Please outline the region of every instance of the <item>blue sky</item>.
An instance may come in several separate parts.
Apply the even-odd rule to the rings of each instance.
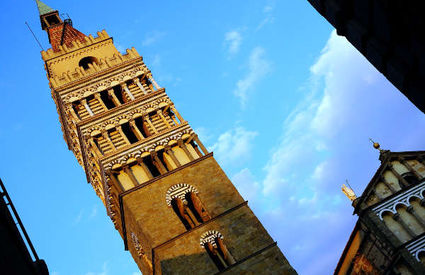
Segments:
[[[299,274],[330,274],[335,267],[355,222],[349,200],[339,191],[347,178],[357,194],[361,193],[379,165],[378,154],[370,145],[369,136],[379,141],[383,148],[395,151],[423,150],[425,143],[425,117],[343,38],[337,36],[330,25],[305,1],[215,1],[208,4],[202,1],[79,1],[50,1],[46,4],[70,15],[76,28],[88,35],[105,28],[121,51],[134,46],[143,57],[159,84],[165,88],[183,116],[198,133],[204,143],[214,152],[217,159]],[[51,97],[38,46],[23,22],[29,23],[44,47],[48,48],[47,35],[40,29],[36,5],[30,1],[2,1],[0,23],[3,30],[0,73],[2,96],[0,103],[0,173],[40,256],[46,260],[51,273],[55,275],[77,274],[90,275],[140,274],[91,187],[85,181],[85,175],[63,140],[55,107]]]

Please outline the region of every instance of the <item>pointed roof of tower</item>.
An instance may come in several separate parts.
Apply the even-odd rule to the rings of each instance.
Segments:
[[[54,11],[56,11],[39,0],[36,0],[36,2],[40,15],[40,16]]]

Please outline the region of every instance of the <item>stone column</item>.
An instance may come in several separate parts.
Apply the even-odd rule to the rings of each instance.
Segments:
[[[82,120],[80,118],[75,111],[72,105],[69,110],[71,114],[71,116],[76,120],[74,121],[78,121]]]
[[[111,172],[109,176],[110,176],[110,178],[114,185],[118,188],[120,188],[121,191],[125,191],[124,187],[121,184],[114,173],[115,172]],[[111,207],[114,205],[110,205]]]
[[[167,128],[171,128],[171,126],[164,116],[162,111],[160,108],[157,112],[160,117],[167,127]]]
[[[184,143],[182,139],[180,139],[179,141],[178,139],[178,144],[180,148],[182,148],[185,153],[191,162],[192,161],[194,160],[194,158],[188,150],[185,143]]]
[[[421,180],[423,177],[414,169],[410,165],[404,158],[400,157],[399,159],[400,163],[404,165],[409,171],[410,172],[415,175],[418,180]]]
[[[387,188],[389,188],[392,193],[393,194],[397,192],[394,188],[394,187],[389,184],[386,180],[384,176],[381,176],[380,180],[382,181]]]
[[[143,161],[143,159],[141,158],[139,159],[137,159],[138,165],[140,165],[145,172],[151,180],[153,177],[153,176],[151,172],[148,168]]]
[[[88,105],[87,100],[86,98],[85,98],[81,100],[81,102],[89,114],[90,116],[94,116],[94,114]]]
[[[122,129],[122,127],[123,126],[119,125],[117,126],[116,127],[116,128],[120,134],[123,138],[124,140],[127,144],[131,144],[131,143],[125,134]]]
[[[126,92],[130,99],[132,100],[136,99],[134,97],[128,88],[127,84],[125,82],[121,84],[122,89]]]
[[[144,138],[144,137],[142,133],[140,131],[136,125],[134,120],[131,120],[129,123],[131,128],[133,129],[135,134],[138,139],[139,140],[145,139]]]
[[[154,86],[156,90],[162,89],[160,87],[154,79],[151,73],[150,75],[149,73],[148,77],[151,82]]]
[[[180,167],[181,165],[180,163],[174,154],[174,153],[171,148],[170,146],[166,146],[165,148],[165,152],[169,155],[177,167]]]
[[[402,225],[402,226],[406,231],[409,235],[410,237],[414,237],[415,235],[415,234],[408,226],[403,220],[398,213],[397,213],[392,216],[394,220]]]
[[[103,136],[106,141],[107,139],[108,144],[110,145],[112,150],[116,150],[116,148],[109,136],[109,133],[106,131],[102,133],[102,137]]]
[[[121,104],[121,103],[117,97],[116,96],[113,89],[109,89],[108,91],[108,95],[112,98],[113,103],[117,106],[120,106]]]
[[[195,134],[193,138],[193,139],[201,149],[205,156],[206,155],[208,154],[208,150],[205,147],[201,142],[198,137],[199,136]]]
[[[152,151],[151,154],[151,156],[153,160],[154,164],[156,164],[157,167],[160,173],[160,174],[164,174],[168,171],[167,170],[160,159],[159,158],[156,151]]]
[[[185,122],[184,121],[184,120],[178,112],[174,106],[175,105],[171,105],[170,108],[175,115],[176,115],[180,122],[181,123]]]
[[[101,153],[101,148],[98,147],[94,141],[93,138],[89,138],[89,143],[97,155],[98,157],[102,157],[103,155],[102,151]]]
[[[409,205],[406,210],[415,217],[416,221],[420,224],[423,230],[425,230],[425,224],[422,218],[417,214],[415,210],[414,210],[412,205]]]
[[[108,109],[105,104],[101,98],[100,94],[99,93],[95,93],[94,95],[95,97],[98,101],[102,107],[104,111],[107,111]]]
[[[401,184],[400,188],[401,186],[402,190],[405,186],[406,187],[410,185],[402,176],[401,178],[401,175],[397,173],[391,164],[388,164],[387,166],[391,171],[397,178]]]
[[[131,170],[128,166],[125,166],[124,168],[124,172],[129,176],[134,186],[137,186],[139,184],[137,180],[133,174]]]
[[[152,129],[154,132],[154,133],[158,133],[157,129],[155,127],[151,121],[150,122],[149,115],[145,115],[143,118],[146,123],[148,123],[148,124]]]
[[[134,80],[133,78],[134,83],[138,86],[143,93],[145,95],[149,94],[147,92],[140,81],[139,78],[135,78]]]

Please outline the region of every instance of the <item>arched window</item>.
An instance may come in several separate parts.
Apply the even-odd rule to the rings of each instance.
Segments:
[[[229,251],[224,243],[223,239],[223,235],[217,231],[213,230],[204,233],[201,237],[200,241],[200,245],[205,248],[208,254],[213,261],[217,268],[221,271],[233,264],[237,263],[234,258]]]
[[[166,195],[166,201],[168,206],[171,206],[184,225],[186,229],[190,229],[209,220],[210,217],[198,196],[198,192],[197,189],[190,185],[186,184],[178,184],[169,188]]]
[[[79,62],[79,66],[84,68],[82,69],[86,70],[89,69],[89,64],[97,63],[95,64],[99,63],[98,62],[96,58],[91,56],[89,56],[87,57],[82,58]]]

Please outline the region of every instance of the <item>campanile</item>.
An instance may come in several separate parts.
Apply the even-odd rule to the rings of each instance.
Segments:
[[[122,54],[115,48],[112,38],[103,30],[95,36],[84,34],[74,28],[71,19],[62,19],[57,11],[37,0],[42,29],[46,31],[52,48],[41,52],[53,98],[56,104],[65,141],[85,171],[87,179],[105,206],[107,214],[123,239],[125,249],[129,250],[143,274],[296,274],[278,247],[217,163],[212,153],[207,150],[189,124],[179,113],[163,88],[155,80],[142,58],[133,47]]]

